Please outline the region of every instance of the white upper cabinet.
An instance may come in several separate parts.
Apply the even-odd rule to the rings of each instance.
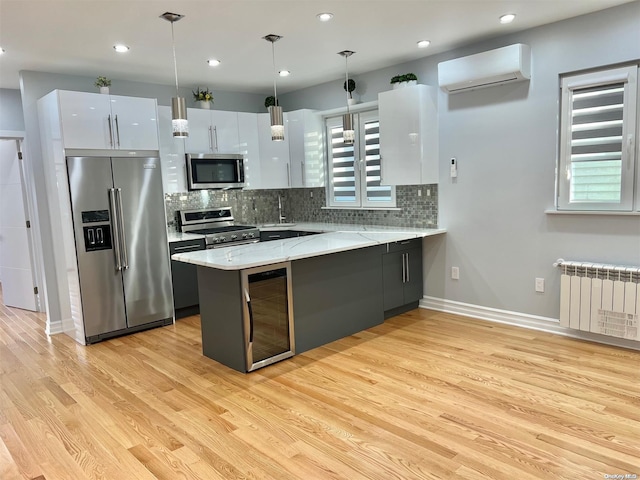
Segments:
[[[323,124],[322,119],[315,111],[306,109],[287,112],[291,184],[292,188],[307,187],[317,187],[324,186],[324,169]]]
[[[156,99],[130,97],[70,91],[58,91],[59,113],[62,127],[63,143],[65,148],[97,149],[127,149],[158,150],[158,125]]]
[[[409,185],[438,183],[438,139],[437,116],[437,88],[425,85],[415,85],[384,92],[378,94],[379,106],[379,118],[380,146],[382,159],[381,180],[384,185]]]
[[[287,188],[291,187],[291,170],[289,160],[289,144],[288,139],[290,134],[288,127],[288,113],[284,113],[285,133],[285,141],[274,141],[271,139],[270,118],[269,113],[260,113],[257,120],[261,175],[261,179],[259,188],[266,189],[272,189]]]
[[[261,183],[261,168],[258,129],[258,113],[238,112],[238,121],[240,145],[240,153],[244,158],[245,184],[245,189],[257,189],[262,188]]]
[[[167,106],[158,106],[159,126],[159,147],[162,171],[163,187],[165,193],[187,192],[188,188],[186,178],[185,148],[184,146],[185,142],[183,138],[177,138],[173,136],[171,107]]]
[[[238,112],[187,108],[187,117],[189,124],[189,135],[186,140],[185,147],[188,153],[240,153]]]

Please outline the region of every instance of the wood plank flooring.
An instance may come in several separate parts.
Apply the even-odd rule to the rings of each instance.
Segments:
[[[603,479],[607,475],[640,474],[640,352],[420,309],[388,320],[382,325],[244,376],[201,355],[199,316],[189,317],[173,325],[82,347],[63,335],[45,336],[43,315],[4,307],[0,302],[0,479],[109,479],[306,479]]]

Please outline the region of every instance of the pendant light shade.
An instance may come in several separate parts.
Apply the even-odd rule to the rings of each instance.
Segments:
[[[276,80],[277,76],[275,60],[275,50],[274,43],[282,38],[280,35],[270,34],[262,38],[271,43],[272,47],[272,57],[274,73],[274,91],[275,105],[267,107],[270,115],[271,129],[271,135],[272,141],[284,141],[284,124],[282,107],[278,105],[277,90]]]
[[[343,142],[346,144],[354,144],[355,140],[355,132],[353,124],[353,116],[350,112],[349,105],[349,95],[348,88],[345,87],[347,100],[347,113],[343,117]],[[345,86],[349,85],[348,64],[348,58],[356,52],[347,50],[337,53],[345,58],[345,78],[346,76]]]
[[[175,49],[174,28],[173,23],[183,18],[184,15],[168,12],[166,12],[159,17],[171,22],[172,42],[176,91],[176,97],[172,98],[172,126],[173,136],[180,138],[188,137],[189,130],[188,126],[187,113],[185,98],[179,96],[179,89],[177,67],[177,63]]]

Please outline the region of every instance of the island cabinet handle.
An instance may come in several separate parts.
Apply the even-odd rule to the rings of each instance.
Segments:
[[[245,295],[247,306],[249,317],[249,344],[250,346],[253,342],[254,330],[254,321],[251,303],[250,297],[248,292],[245,288]]]
[[[406,283],[406,268],[405,253],[403,253],[402,256],[402,282],[405,283]]]
[[[409,283],[410,281],[410,276],[409,257],[409,252],[408,252],[404,255],[406,255],[406,282]]]

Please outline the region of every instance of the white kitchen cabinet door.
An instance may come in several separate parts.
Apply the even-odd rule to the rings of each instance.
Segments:
[[[240,152],[239,141],[239,135],[238,112],[213,110],[212,113],[213,140],[213,153],[222,153],[220,154],[231,153],[236,154]]]
[[[185,141],[186,153],[214,153],[213,148],[212,117],[211,110],[187,108],[187,117],[189,128],[189,134]]]
[[[63,144],[65,148],[100,149],[114,149],[112,134],[110,95],[68,91],[58,91],[59,112],[62,125]]]
[[[274,141],[271,139],[270,118],[269,113],[260,113],[258,116],[258,132],[261,174],[261,188],[266,189],[290,188],[291,184],[291,175],[289,161],[289,150],[287,113],[284,114],[285,132],[285,141]]]
[[[173,136],[171,107],[167,106],[158,106],[159,128],[159,145],[164,193],[188,192],[188,188],[186,179],[185,142],[184,138],[177,138]]]
[[[245,189],[261,189],[261,169],[258,130],[258,114],[254,113],[238,112],[239,143],[239,153],[243,155],[244,159],[245,182],[246,186]]]
[[[322,119],[314,110],[302,109],[287,113],[291,177],[291,187],[295,188],[304,187],[317,187],[324,186],[324,169],[323,124]]]
[[[381,182],[386,185],[409,185],[438,183],[438,140],[437,117],[437,88],[425,85],[415,85],[380,93],[378,97],[379,103],[379,126],[381,158]]]
[[[158,150],[158,120],[156,100],[149,98],[130,97],[110,95],[113,135],[115,144],[114,148],[119,149]]]

